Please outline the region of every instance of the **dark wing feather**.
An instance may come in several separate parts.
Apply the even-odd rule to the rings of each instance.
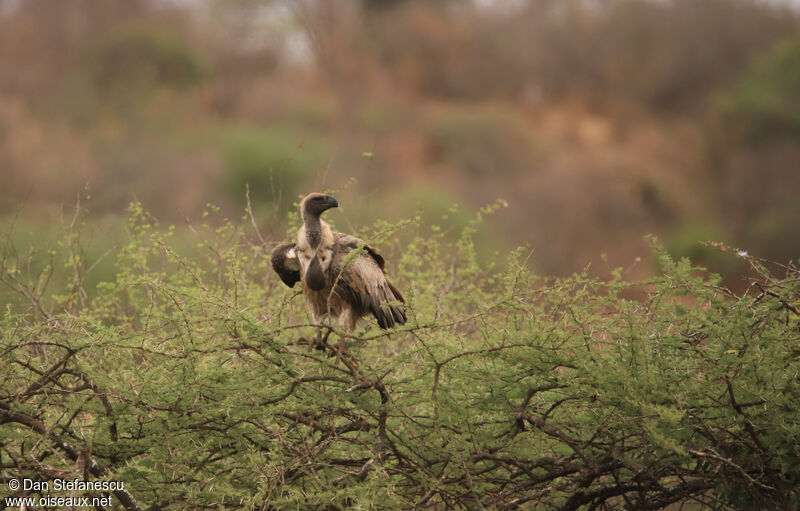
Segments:
[[[398,324],[404,324],[407,319],[404,309],[395,302],[404,302],[402,295],[397,289],[386,277],[384,272],[385,261],[373,248],[365,245],[359,239],[346,235],[337,234],[334,246],[334,263],[329,271],[333,272],[329,278],[335,279],[340,272],[339,287],[343,292],[344,298],[356,306],[358,310],[371,313],[376,319],[380,327],[384,329],[391,328]],[[362,245],[366,250],[366,254],[361,254],[353,260],[343,269],[341,267],[348,253]]]
[[[290,257],[289,252],[295,248],[295,243],[283,243],[274,248],[271,254],[271,263],[274,270],[288,287],[292,288],[300,279],[300,269],[299,262],[296,257]]]

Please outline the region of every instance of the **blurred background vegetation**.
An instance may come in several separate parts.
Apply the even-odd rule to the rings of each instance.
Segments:
[[[525,243],[537,249],[531,263],[542,273],[561,275],[576,272],[606,254],[611,266],[626,265],[647,253],[642,235],[656,232],[673,252],[726,273],[730,286],[742,282],[739,269],[714,260],[716,252],[697,242],[718,239],[782,263],[800,253],[800,13],[792,3],[749,0],[369,0],[342,2],[311,0],[0,0],[0,221],[6,233],[13,222],[15,240],[50,248],[59,223],[68,225],[78,196],[92,237],[83,248],[92,259],[125,237],[125,206],[135,198],[166,225],[198,217],[209,202],[234,218],[243,215],[247,185],[259,226],[273,240],[285,238],[285,214],[300,193],[335,189],[342,205],[336,219],[340,228],[355,230],[379,217],[392,221],[419,211],[456,237],[474,209],[499,197],[509,202],[478,236],[486,254]],[[643,263],[633,270],[644,274],[653,268]]]

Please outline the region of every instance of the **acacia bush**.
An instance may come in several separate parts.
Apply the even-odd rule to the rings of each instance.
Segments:
[[[0,323],[0,498],[9,496],[9,480],[96,479],[124,481],[124,490],[113,491],[115,509],[658,509],[682,502],[689,509],[797,509],[800,505],[799,322],[800,274],[795,266],[776,279],[759,260],[742,253],[757,274],[750,294],[735,296],[685,260],[675,261],[655,245],[660,268],[656,277],[631,284],[616,270],[609,279],[592,278],[585,272],[550,281],[526,270],[527,251],[521,249],[484,266],[476,259],[472,223],[454,244],[414,220],[396,225],[379,223],[361,233],[389,257],[393,278],[406,295],[410,321],[402,328],[385,333],[372,325],[352,334],[310,324],[301,294],[282,285],[269,268],[268,243],[256,240],[248,222],[193,225],[199,239],[196,251],[173,247],[170,233],[134,204],[128,226],[129,239],[116,250],[116,275],[88,294],[81,284],[94,263],[81,257],[80,237],[71,233],[64,242],[66,259],[29,276],[24,253],[7,246],[2,260],[2,281],[25,300],[5,306]],[[55,293],[46,287],[48,273],[64,265],[75,273],[71,284]],[[645,292],[641,300],[626,299],[633,287]],[[48,492],[19,491],[12,496],[38,497]]]

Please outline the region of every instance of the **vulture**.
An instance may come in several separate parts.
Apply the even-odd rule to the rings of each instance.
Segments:
[[[315,322],[319,323],[328,318],[336,319],[342,328],[352,331],[361,317],[372,313],[381,329],[385,329],[404,324],[407,318],[403,307],[404,299],[401,293],[388,279],[385,273],[385,261],[377,251],[356,237],[334,231],[319,217],[328,209],[338,207],[338,201],[332,196],[319,193],[312,193],[304,198],[300,206],[303,226],[299,229],[296,243],[283,243],[274,248],[271,254],[271,262],[274,270],[285,284],[291,288],[299,281],[302,285]]]

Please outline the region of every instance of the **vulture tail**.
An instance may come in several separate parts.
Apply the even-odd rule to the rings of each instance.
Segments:
[[[402,325],[406,323],[407,317],[403,307],[399,306],[390,306],[391,311],[396,323]],[[405,302],[404,298],[398,289],[387,279],[387,283],[391,291],[394,295],[396,301],[403,303]]]
[[[388,304],[385,302],[405,302],[399,291],[386,279],[386,287],[380,286],[380,293],[377,293],[380,298],[371,300],[369,305],[370,311],[377,320],[380,328],[385,329],[391,328],[395,326],[405,324],[407,317],[402,306]]]

